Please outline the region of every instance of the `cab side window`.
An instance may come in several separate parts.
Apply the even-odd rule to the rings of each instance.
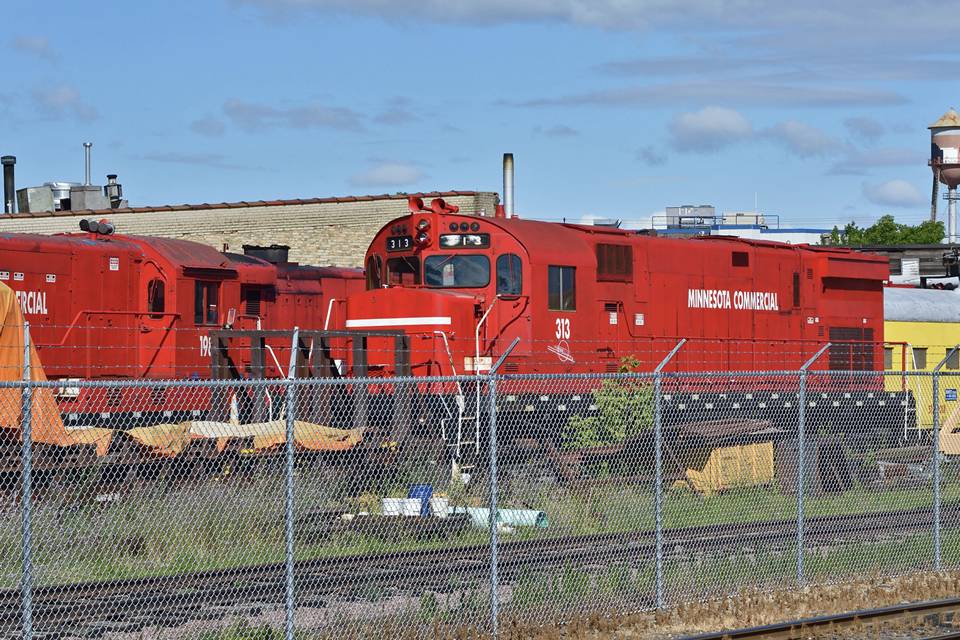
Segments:
[[[548,270],[548,306],[549,310],[566,311],[576,311],[576,268],[571,266],[559,266],[549,265]]]
[[[195,310],[194,317],[195,325],[214,325],[218,324],[218,311],[219,283],[215,282],[207,282],[197,281],[195,284]]]
[[[514,254],[503,254],[498,257],[496,263],[496,280],[497,286],[496,291],[497,295],[516,296],[521,295],[522,287],[522,265],[520,257]]]
[[[372,255],[367,259],[366,272],[366,286],[367,290],[379,289],[382,285],[382,261],[379,255]]]
[[[163,279],[151,279],[147,285],[147,310],[152,318],[157,318],[161,317],[165,310],[165,288]]]

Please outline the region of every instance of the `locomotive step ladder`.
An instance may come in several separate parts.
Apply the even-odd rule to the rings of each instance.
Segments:
[[[480,443],[480,422],[479,418],[480,410],[480,394],[481,380],[466,382],[466,394],[463,386],[458,385],[459,394],[456,402],[457,406],[457,426],[455,438],[448,442],[448,447],[452,448],[452,462],[462,471],[470,471],[477,466]],[[467,407],[468,402],[473,406]]]

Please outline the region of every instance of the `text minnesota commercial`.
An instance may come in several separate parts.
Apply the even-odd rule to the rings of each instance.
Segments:
[[[778,297],[776,292],[752,291],[738,291],[707,289],[688,289],[688,308],[754,310],[779,311]]]

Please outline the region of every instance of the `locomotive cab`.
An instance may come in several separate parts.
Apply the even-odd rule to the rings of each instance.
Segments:
[[[490,219],[474,215],[460,215],[458,209],[437,198],[426,209],[420,198],[410,198],[410,215],[391,222],[381,229],[371,244],[366,256],[366,292],[348,298],[346,328],[361,330],[401,330],[410,336],[410,373],[417,375],[446,375],[484,372],[490,368],[494,354],[518,337],[523,338],[529,327],[524,315],[529,295],[529,262],[524,248]],[[368,363],[372,372],[395,373],[391,346],[384,337],[368,345]]]

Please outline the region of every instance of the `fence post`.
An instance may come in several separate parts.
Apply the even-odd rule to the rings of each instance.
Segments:
[[[803,584],[805,579],[804,572],[805,537],[805,509],[806,467],[805,463],[807,391],[807,376],[808,370],[820,356],[830,348],[831,343],[827,343],[803,364],[799,372],[798,406],[797,453],[796,501],[797,507],[796,556],[796,579],[798,584]]]
[[[657,609],[663,609],[665,604],[664,589],[663,527],[663,447],[661,391],[662,383],[662,370],[676,354],[685,343],[687,339],[681,339],[654,370],[654,426],[655,448],[655,573],[655,600]]]
[[[24,346],[22,379],[25,383],[21,396],[21,427],[22,445],[21,449],[22,481],[21,515],[22,519],[22,571],[21,588],[22,610],[22,632],[24,640],[32,640],[33,636],[32,602],[33,588],[32,561],[32,402],[31,343],[29,329],[29,323],[25,321],[23,325],[23,336]]]
[[[940,441],[939,378],[941,369],[946,363],[958,350],[960,346],[954,346],[938,364],[933,371],[933,381],[932,385],[933,397],[933,435],[932,439],[933,491],[933,528],[934,570],[938,571],[942,568],[941,547],[941,462]]]
[[[498,542],[497,521],[498,499],[497,432],[496,381],[499,368],[520,342],[520,338],[515,338],[488,372],[488,419],[489,433],[488,456],[490,478],[489,485],[490,494],[489,501],[489,530],[490,564],[489,570],[490,592],[491,636],[496,640],[498,633],[499,603],[498,584]]]
[[[294,640],[294,603],[295,599],[294,582],[294,493],[295,409],[295,387],[293,383],[296,376],[296,367],[299,350],[299,328],[294,326],[291,347],[291,353],[286,386],[285,482],[285,612],[286,616],[285,633],[285,640]]]
[[[498,498],[497,441],[496,378],[496,374],[491,373],[488,378],[489,442],[488,446],[490,479],[489,484],[489,530],[490,564],[489,576],[491,625],[492,637],[496,640],[498,632],[499,603],[498,584],[498,541],[497,520]]]
[[[935,371],[933,375],[932,387],[933,405],[933,450],[932,454],[933,474],[933,526],[934,570],[939,571],[941,567],[940,528],[940,468],[939,451],[940,429],[939,402],[939,371]]]

